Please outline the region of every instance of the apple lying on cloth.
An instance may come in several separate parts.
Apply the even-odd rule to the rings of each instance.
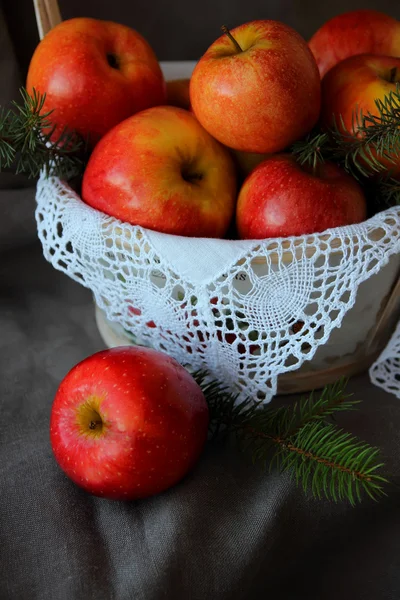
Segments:
[[[321,116],[322,125],[329,127],[335,124],[344,134],[360,135],[356,116],[361,114],[379,116],[379,112],[376,105],[376,100],[384,101],[391,92],[396,92],[400,83],[400,58],[369,55],[361,55],[351,57],[341,62],[328,72],[322,82],[322,90],[323,98]],[[395,147],[392,152],[388,151],[388,156],[376,156],[378,161],[394,174],[400,173],[400,155]]]
[[[319,165],[314,173],[311,168],[300,165],[291,154],[280,154],[266,160],[257,167],[245,181],[239,194],[236,221],[238,231],[241,239],[259,239],[302,235],[320,232],[330,228],[361,222],[366,219],[366,200],[362,190],[357,181],[334,163],[326,162]]]
[[[377,11],[364,9],[347,12],[329,20],[315,33],[309,42],[309,46],[316,60],[322,78],[331,68],[341,61],[353,55],[370,54],[400,57],[400,22],[386,14]]]
[[[172,358],[163,353],[140,347],[121,347],[99,352],[87,358],[73,368],[61,382],[52,407],[50,427],[51,445],[58,464],[76,484],[92,494],[111,499],[133,500],[154,495],[174,485],[193,467],[200,455],[206,440],[209,420],[207,403],[201,389],[188,372]]]
[[[244,24],[226,33],[212,44],[197,64],[190,80],[190,98],[193,112],[206,130],[224,145],[235,150],[254,153],[270,153],[280,151],[309,131],[318,119],[320,108],[320,78],[315,60],[305,41],[295,30],[279,22],[268,20],[260,20]]]
[[[46,95],[43,111],[54,111],[51,116],[52,123],[57,125],[56,134],[60,133],[64,127],[77,131],[94,143],[115,125],[138,111],[166,103],[166,86],[159,64],[152,49],[140,34],[128,27],[116,23],[86,18],[76,18],[62,22],[50,31],[38,45],[30,63],[27,79],[27,89],[30,94],[33,89]]]
[[[235,168],[230,153],[208,134],[188,111],[174,107],[164,106],[146,110],[124,121],[108,133],[96,146],[90,158],[83,178],[82,197],[87,204],[125,222],[166,233],[186,236],[209,237],[223,237],[227,230],[234,215],[236,199],[236,181]]]

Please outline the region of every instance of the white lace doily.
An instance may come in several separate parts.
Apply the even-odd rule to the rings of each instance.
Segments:
[[[371,367],[369,371],[371,380],[374,384],[381,387],[386,391],[394,394],[398,398],[400,398],[400,321],[390,341],[376,362]]]
[[[126,224],[90,208],[65,184],[56,178],[46,179],[42,176],[38,183],[36,219],[45,257],[58,269],[92,290],[96,302],[104,311],[109,320],[118,323],[138,342],[169,353],[182,363],[194,368],[205,368],[215,377],[253,397],[268,400],[276,393],[278,375],[299,368],[304,362],[313,359],[317,349],[328,341],[332,331],[340,326],[345,315],[354,305],[358,288],[362,282],[377,274],[391,261],[392,279],[397,270],[400,247],[400,207],[388,209],[362,224],[330,230],[324,234],[262,241],[237,241],[191,238],[162,234]],[[383,300],[394,281],[385,280],[381,291]],[[367,330],[374,323],[362,323]]]

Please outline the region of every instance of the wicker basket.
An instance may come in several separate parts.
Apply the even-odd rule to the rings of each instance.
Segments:
[[[387,265],[360,285],[355,304],[344,317],[341,327],[333,331],[327,343],[319,347],[311,361],[305,362],[301,368],[280,376],[278,388],[279,393],[290,393],[303,391],[323,386],[343,376],[350,376],[365,370],[372,364],[387,343],[400,316],[400,255],[393,255]],[[135,343],[132,338],[119,323],[109,321],[102,310],[96,305],[96,318],[100,333],[108,347]],[[56,0],[34,0],[39,32],[41,37],[61,20],[60,13]],[[331,244],[331,261],[340,260],[342,240],[338,239],[336,244]],[[171,78],[184,76],[181,69],[175,74],[170,64],[168,74]],[[292,261],[295,257],[289,253],[281,258],[284,263]],[[238,285],[246,286],[246,281],[240,281]],[[264,260],[260,257],[260,269]],[[377,230],[376,235],[381,235]]]

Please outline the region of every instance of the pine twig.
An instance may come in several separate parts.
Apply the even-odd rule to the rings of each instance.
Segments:
[[[10,110],[0,109],[0,170],[7,168],[35,179],[43,169],[47,177],[52,174],[68,179],[82,174],[88,157],[88,145],[79,134],[64,128],[60,133],[56,133],[56,127],[50,120],[52,111],[44,112],[45,95],[41,95],[35,89],[30,96],[25,88],[20,88],[21,102],[12,102]]]
[[[306,165],[316,171],[317,165],[329,160],[335,162],[340,165],[363,185],[367,194],[373,213],[393,205],[400,205],[400,177],[390,172],[400,169],[400,87],[397,83],[396,90],[389,92],[383,100],[375,99],[376,115],[370,113],[364,114],[358,110],[354,111],[351,130],[347,129],[341,116],[338,122],[334,121],[331,128],[322,131],[317,129],[311,132],[303,139],[293,144],[290,150],[300,164]]]
[[[300,428],[312,421],[323,420],[334,416],[335,412],[352,411],[361,402],[352,398],[352,394],[346,394],[345,392],[348,382],[346,378],[341,378],[335,383],[325,387],[318,398],[313,390],[308,397],[302,399],[299,403],[295,403],[291,409],[293,413],[298,415],[298,422],[295,427],[287,432],[288,437],[294,436]]]
[[[370,112],[363,114],[362,110],[354,110],[351,131],[347,130],[342,118],[339,124],[334,122],[329,133],[334,144],[333,159],[337,159],[343,162],[346,169],[357,178],[361,175],[363,177],[387,172],[391,165],[395,166],[400,156],[400,87],[397,83],[395,91],[390,91],[384,98],[375,100],[376,114]]]
[[[274,442],[282,446],[283,452],[276,454],[282,472],[288,471],[294,475],[298,485],[300,482],[305,492],[310,485],[313,495],[319,498],[324,496],[335,501],[346,499],[354,506],[356,500],[361,502],[361,491],[366,492],[371,499],[376,499],[383,495],[382,483],[386,482],[385,478],[374,473],[384,464],[375,462],[380,450],[370,446],[331,424],[315,422],[302,426],[295,435],[286,442],[280,440]]]
[[[242,422],[244,423],[254,415],[259,406],[248,398],[238,403],[238,395],[229,391],[228,389],[218,382],[211,379],[205,371],[200,370],[192,374],[202,389],[208,404],[210,419],[210,433],[212,438],[216,438],[223,433],[231,433],[233,429],[239,427]]]
[[[291,151],[301,165],[306,165],[312,168],[315,173],[318,165],[324,162],[330,151],[330,135],[326,132],[322,132],[318,130],[314,130],[308,134],[304,139],[296,142],[291,146]]]
[[[9,140],[10,136],[11,118],[11,111],[7,111],[4,109],[0,109],[0,170],[5,168],[9,168],[12,164],[15,158],[15,151],[12,145]]]
[[[383,465],[378,459],[379,451],[342,430],[326,420],[338,412],[354,410],[359,402],[345,392],[347,382],[343,380],[325,388],[317,399],[313,393],[290,406],[275,408],[260,405],[249,400],[238,402],[238,396],[229,392],[223,385],[209,379],[206,373],[200,371],[193,375],[201,386],[209,404],[212,435],[234,433],[241,445],[242,449],[251,452],[253,462],[266,466],[276,466],[280,472],[288,472],[294,480],[306,490],[310,489],[313,496],[319,498],[323,496],[335,501],[347,499],[352,505],[361,500],[363,492],[375,500],[384,495],[383,484],[388,481],[377,472]]]
[[[376,196],[381,204],[386,208],[392,206],[400,205],[400,180],[390,177],[381,177],[378,181],[375,187]]]

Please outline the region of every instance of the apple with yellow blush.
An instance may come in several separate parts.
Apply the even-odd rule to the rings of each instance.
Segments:
[[[361,135],[358,129],[357,116],[370,114],[376,116],[380,116],[376,104],[376,100],[384,101],[391,92],[396,92],[400,83],[400,58],[372,55],[357,55],[349,58],[339,63],[326,74],[322,81],[322,99],[321,122],[326,127],[330,127],[336,124],[343,133],[357,137]],[[396,175],[400,174],[400,155],[394,150],[388,157],[375,155],[378,160],[389,171]]]
[[[113,128],[96,146],[90,158],[83,178],[82,199],[92,207],[123,221],[161,232],[184,236],[205,237],[224,237],[234,216],[236,200],[236,175],[233,161],[228,151],[207,133],[194,116],[185,110],[170,106],[161,106],[142,111]]]
[[[163,74],[153,50],[144,38],[135,30],[117,23],[87,18],[74,18],[61,23],[51,30],[38,45],[31,60],[27,77],[27,89],[30,94],[35,90],[42,94],[46,94],[43,111],[52,111],[51,120],[56,127],[55,136],[59,135],[64,128],[77,131],[85,138],[89,138],[92,145],[114,126],[128,117],[141,110],[166,103],[166,89]]]
[[[231,149],[252,153],[272,153],[282,150],[311,130],[319,117],[320,105],[320,78],[315,60],[305,41],[295,30],[280,22],[268,20],[259,20],[244,24],[231,30],[224,29],[225,33],[213,43],[195,66],[190,82],[190,98],[192,109],[197,119],[212,136]]]

